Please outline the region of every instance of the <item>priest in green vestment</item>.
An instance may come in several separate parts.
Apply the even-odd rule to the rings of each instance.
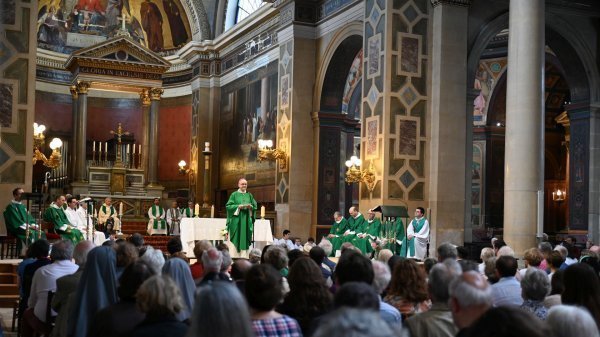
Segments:
[[[26,237],[27,224],[29,224],[29,232],[28,241],[25,245],[29,244],[38,239],[40,234],[38,227],[34,219],[21,202],[24,191],[22,188],[17,188],[13,190],[13,199],[9,205],[8,204],[3,214],[8,233],[9,233],[18,238],[17,243],[17,250],[20,252],[25,243]],[[41,232],[41,238],[46,239],[45,233]]]
[[[167,230],[166,213],[164,209],[160,205],[160,198],[154,198],[154,205],[149,208],[148,213],[149,220],[147,230],[149,235],[167,235]]]
[[[373,252],[373,248],[372,244],[377,241],[380,236],[381,224],[380,220],[375,217],[375,212],[369,209],[368,216],[368,220],[364,222],[362,228],[357,229],[357,233],[355,238],[352,242],[354,246],[360,249],[363,254],[369,254]]]
[[[195,216],[194,211],[194,205],[192,201],[188,201],[187,205],[189,206],[181,211],[182,218],[192,218]]]
[[[238,254],[249,249],[252,240],[253,228],[255,217],[255,213],[257,209],[257,204],[252,194],[247,191],[248,182],[242,177],[238,182],[238,190],[233,192],[230,196],[226,206],[227,218],[226,227],[229,237],[230,242],[236,247]]]
[[[52,223],[54,227],[54,231],[61,236],[62,239],[66,240],[70,240],[75,245],[84,239],[82,234],[79,230],[75,228],[70,224],[64,211],[63,206],[66,202],[65,196],[57,196],[54,202],[45,210],[43,218],[46,222]]]
[[[347,220],[342,216],[341,212],[337,211],[333,214],[334,222],[329,233],[327,237],[332,244],[332,251],[330,256],[336,256],[336,252],[340,249],[343,242],[342,236],[345,232],[347,228]]]
[[[350,216],[347,221],[348,221],[348,225],[343,238],[343,242],[347,242],[352,243],[353,239],[356,237],[356,233],[364,231],[364,227],[366,221],[364,217],[358,210],[358,206],[352,206],[349,210]]]

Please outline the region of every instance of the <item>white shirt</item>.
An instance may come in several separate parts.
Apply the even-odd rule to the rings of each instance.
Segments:
[[[80,268],[76,264],[69,260],[63,260],[59,261],[56,261],[49,265],[44,266],[38,269],[35,273],[32,282],[30,296],[28,302],[28,307],[34,309],[34,315],[44,323],[46,319],[46,316],[48,293],[50,291],[56,292],[56,280],[63,276],[75,273]],[[57,315],[57,313],[52,310],[52,315]]]
[[[85,226],[85,222],[81,218],[78,213],[77,210],[73,210],[72,208],[68,207],[65,211],[65,213],[69,222],[73,227],[80,228],[84,228]]]
[[[298,249],[290,239],[285,240],[287,239],[282,238],[282,239],[277,240],[276,245],[285,245],[289,251],[293,250]]]

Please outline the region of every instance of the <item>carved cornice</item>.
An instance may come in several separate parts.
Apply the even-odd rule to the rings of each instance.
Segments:
[[[450,5],[462,7],[470,7],[472,2],[472,0],[431,0],[432,6],[435,7],[439,5]]]
[[[161,88],[152,88],[149,90],[150,100],[152,100],[157,101],[161,99],[161,97],[164,92],[165,91]]]
[[[80,81],[75,85],[77,93],[80,94],[87,94],[91,84],[90,82]]]

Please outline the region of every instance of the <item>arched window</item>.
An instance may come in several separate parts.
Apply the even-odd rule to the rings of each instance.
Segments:
[[[227,8],[225,26],[225,30],[227,30],[237,23],[241,21],[257,10],[257,9],[264,4],[262,0],[229,0]]]

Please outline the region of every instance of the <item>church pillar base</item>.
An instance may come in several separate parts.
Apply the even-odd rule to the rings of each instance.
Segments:
[[[89,192],[89,183],[85,182],[74,182],[70,183],[72,191],[71,194],[75,196],[77,195],[88,194]]]
[[[162,192],[164,191],[165,187],[159,184],[150,184],[146,186],[147,196],[150,197],[158,198],[162,198]]]

